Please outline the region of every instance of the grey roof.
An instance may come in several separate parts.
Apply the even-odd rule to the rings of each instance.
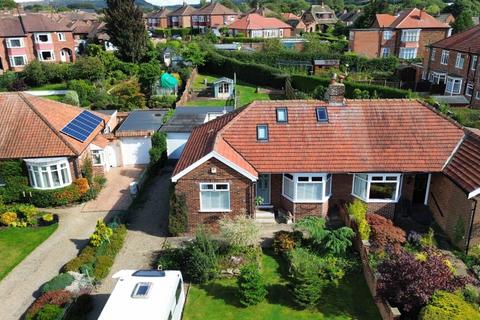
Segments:
[[[220,50],[239,50],[240,47],[241,49],[241,45],[238,43],[233,43],[231,44],[214,44],[215,49]]]
[[[317,59],[319,60],[314,60],[314,65],[338,65],[340,64],[340,60],[334,59],[327,60],[323,59]]]
[[[431,98],[441,103],[451,104],[454,105],[466,105],[470,103],[468,99],[465,96],[461,95],[443,96],[439,95],[431,96]]]
[[[235,80],[226,77],[222,77],[213,82],[213,84],[216,84],[224,82],[233,83],[234,81]]]
[[[137,110],[131,112],[120,126],[116,132],[139,131],[156,131],[161,128],[163,123],[163,119],[167,111],[162,109],[163,110]]]
[[[164,124],[160,130],[162,132],[191,132],[193,128],[204,123],[206,118],[209,113],[221,113],[225,111],[230,113],[233,109],[233,107],[230,106],[226,107],[177,107],[173,116]]]

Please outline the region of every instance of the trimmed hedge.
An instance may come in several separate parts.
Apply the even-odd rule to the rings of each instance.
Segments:
[[[257,38],[239,37],[226,37],[222,39],[222,42],[225,44],[229,44],[237,42],[238,43],[261,43],[266,41],[266,39],[261,38]]]
[[[208,52],[204,66],[200,67],[200,73],[209,73],[213,74],[218,73],[218,70],[222,70],[222,74],[228,74],[232,75],[236,73],[238,79],[257,85],[271,87],[280,89],[284,87],[286,80],[288,76],[278,69],[260,64],[242,62],[238,60],[224,56],[214,51],[210,51]]]
[[[42,294],[53,291],[62,290],[73,283],[74,279],[74,278],[71,274],[67,273],[61,273],[46,283],[41,287]]]

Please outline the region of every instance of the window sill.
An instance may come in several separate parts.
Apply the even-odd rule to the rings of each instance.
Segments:
[[[331,195],[327,197],[326,197],[322,200],[295,200],[284,194],[282,194],[283,197],[291,202],[295,204],[318,204],[327,202],[330,199]]]
[[[71,183],[67,184],[61,186],[57,186],[48,188],[41,188],[33,186],[32,187],[33,189],[38,190],[54,190],[63,188],[67,187],[71,185]]]
[[[232,212],[232,210],[200,210],[199,213],[227,213]]]
[[[352,193],[351,195],[365,202],[366,203],[398,203],[398,200],[390,200],[372,199],[365,199]]]

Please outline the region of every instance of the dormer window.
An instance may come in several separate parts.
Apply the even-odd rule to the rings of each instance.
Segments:
[[[327,109],[324,107],[318,107],[316,110],[317,121],[320,122],[328,122],[328,116]]]
[[[277,108],[276,111],[276,117],[277,123],[287,123],[288,121],[288,109],[286,108]]]
[[[266,124],[259,124],[261,125],[257,125],[257,141],[268,141],[268,125]]]

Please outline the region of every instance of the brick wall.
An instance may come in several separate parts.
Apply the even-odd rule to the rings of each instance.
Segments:
[[[254,207],[254,202],[253,185],[251,181],[216,159],[212,158],[180,179],[175,186],[175,190],[176,194],[185,194],[187,199],[187,205],[189,212],[188,220],[189,228],[189,232],[193,233],[198,225],[202,224],[213,225],[224,215],[235,215],[244,214],[253,215]],[[225,182],[230,184],[230,201],[231,211],[227,213],[217,212],[200,212],[200,188],[199,183],[203,182]],[[216,174],[211,173],[211,168],[216,168]]]
[[[355,30],[350,32],[354,34],[349,43],[349,49],[354,52],[360,55],[365,56],[369,58],[377,58],[380,54],[379,47],[379,42],[381,38],[381,32],[378,30]]]
[[[419,47],[417,53],[417,58],[429,57],[428,56],[428,51],[429,53],[427,46],[434,43],[444,39],[447,37],[448,33],[448,29],[422,29],[420,33],[419,43],[418,41]]]

